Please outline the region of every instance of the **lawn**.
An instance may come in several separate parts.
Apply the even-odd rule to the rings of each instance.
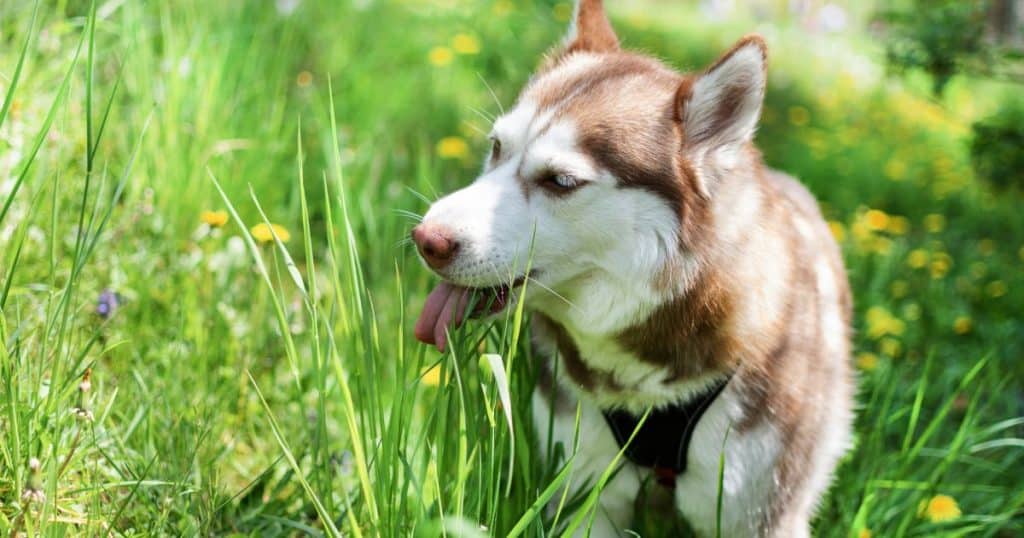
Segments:
[[[432,280],[404,238],[430,201],[474,178],[492,118],[511,104],[543,52],[562,35],[571,9],[566,3],[450,0],[220,2],[189,0],[166,2],[55,0],[0,3],[0,436],[0,536],[147,535],[548,536],[590,518],[594,495],[562,488],[573,467],[544,466],[540,452],[574,447],[536,447],[528,403],[536,374],[519,312],[459,331],[446,355],[413,341],[411,327]],[[1012,90],[980,81],[956,80],[944,100],[933,100],[920,80],[886,78],[878,45],[867,35],[811,36],[795,23],[713,22],[684,4],[640,2],[612,10],[623,40],[685,69],[699,68],[745,32],[761,30],[771,46],[770,84],[758,142],[769,164],[799,176],[818,197],[843,248],[855,296],[856,354],[860,388],[855,447],[844,461],[815,523],[815,536],[1022,536],[1024,532],[1024,197],[1019,190],[995,190],[973,174],[969,154],[970,122],[994,109],[997,96]],[[678,528],[641,512],[643,535],[673,535]],[[502,404],[501,373],[508,373],[509,402]],[[551,499],[559,513],[541,509]]]

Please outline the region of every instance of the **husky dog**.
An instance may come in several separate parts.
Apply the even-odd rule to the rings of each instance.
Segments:
[[[808,537],[811,518],[850,439],[854,388],[849,362],[851,297],[841,255],[812,195],[793,178],[767,168],[752,142],[766,87],[766,43],[757,35],[745,36],[702,73],[683,74],[650,57],[622,50],[599,0],[579,0],[566,41],[547,57],[511,110],[495,121],[484,169],[473,183],[435,202],[412,234],[423,261],[443,279],[427,300],[414,332],[419,340],[445,348],[448,331],[467,317],[494,313],[519,299],[511,290],[529,280],[524,298],[532,316],[531,339],[545,361],[534,397],[535,418],[543,441],[573,446],[577,404],[583,409],[575,474],[578,484],[593,483],[636,431],[625,465],[602,491],[592,536],[617,536],[629,530],[639,487],[652,476],[672,489],[676,506],[700,536]],[[467,313],[471,293],[492,297],[487,306]],[[719,485],[719,462],[724,456],[724,471]]]

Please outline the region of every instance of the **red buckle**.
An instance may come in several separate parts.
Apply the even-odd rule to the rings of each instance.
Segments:
[[[670,468],[658,466],[655,466],[653,469],[656,481],[660,485],[669,489],[674,489],[676,485],[676,479],[677,475],[676,471]]]

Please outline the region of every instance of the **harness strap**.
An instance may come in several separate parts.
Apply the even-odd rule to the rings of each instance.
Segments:
[[[652,468],[658,483],[670,489],[674,488],[676,477],[686,472],[688,448],[694,431],[702,416],[729,382],[731,376],[720,381],[703,393],[688,401],[661,409],[652,410],[631,443],[627,446],[630,437],[637,428],[642,417],[623,410],[604,410],[603,414],[619,446],[626,446],[624,455],[637,466]]]

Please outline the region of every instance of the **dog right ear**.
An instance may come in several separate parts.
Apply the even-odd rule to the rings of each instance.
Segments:
[[[601,52],[613,52],[619,50],[619,41],[606,15],[602,0],[576,0],[573,14],[567,34],[564,41],[566,53],[581,51],[600,53]]]

